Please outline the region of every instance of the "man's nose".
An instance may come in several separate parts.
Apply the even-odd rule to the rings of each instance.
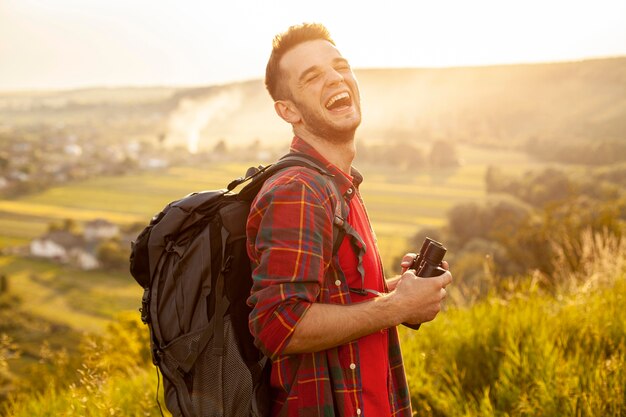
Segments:
[[[344,82],[344,76],[339,72],[333,68],[329,72],[327,77],[327,81],[329,85],[339,84]]]

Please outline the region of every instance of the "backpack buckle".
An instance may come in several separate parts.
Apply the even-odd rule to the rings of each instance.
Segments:
[[[142,298],[141,307],[139,310],[141,314],[141,321],[145,324],[149,324],[151,320],[150,319],[149,311],[150,297],[150,289],[148,288],[144,288],[144,292]]]
[[[155,346],[154,346],[151,353],[152,353],[152,361],[155,366],[159,366],[159,365],[161,362],[163,354],[163,351],[157,347]]]

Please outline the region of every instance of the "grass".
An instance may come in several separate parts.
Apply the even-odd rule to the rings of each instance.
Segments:
[[[530,276],[512,293],[491,296],[469,308],[451,308],[443,312],[431,323],[424,324],[418,332],[402,329],[402,344],[413,403],[421,416],[626,416],[626,310],[622,307],[626,294],[626,248],[623,240],[600,234],[594,236],[586,234],[582,242],[586,252],[594,254],[580,271],[557,271],[561,285],[555,296],[540,292]]]
[[[27,242],[31,239],[44,233],[48,227],[49,218],[43,218],[34,216],[20,215],[16,213],[10,213],[4,212],[0,214],[0,249],[4,247],[16,246]]]
[[[414,406],[422,416],[599,416],[620,416],[626,414],[626,349],[626,314],[622,304],[626,293],[626,281],[622,275],[614,285],[592,293],[567,295],[556,299],[539,295],[520,294],[513,300],[504,300],[494,297],[469,309],[449,310],[417,332],[403,331],[403,345]]]
[[[586,268],[594,274],[568,275],[563,278],[578,284],[566,286],[554,296],[539,291],[533,284],[533,276],[529,276],[515,292],[491,296],[470,307],[447,308],[434,321],[424,324],[418,332],[401,328],[401,341],[413,408],[419,417],[520,417],[539,416],[562,417],[572,416],[589,417],[601,416],[618,417],[626,415],[626,310],[622,307],[626,294],[626,259],[623,243],[618,245],[619,251],[594,251],[599,254]],[[144,349],[147,344],[147,333],[135,315],[121,315],[106,331],[102,341],[81,342],[81,363],[78,369],[80,379],[71,384],[59,379],[41,393],[21,397],[7,408],[7,415],[37,417],[52,415],[81,416],[159,416],[155,400],[156,376]],[[44,372],[57,372],[52,368]]]
[[[80,271],[43,261],[13,257],[2,257],[0,261],[0,271],[10,278],[10,292],[23,301],[23,308],[32,315],[42,317],[49,322],[70,327],[78,331],[101,332],[111,319],[121,311],[137,310],[142,290],[126,273],[113,274],[94,271]]]

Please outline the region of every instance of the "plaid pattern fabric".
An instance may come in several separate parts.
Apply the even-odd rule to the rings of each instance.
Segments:
[[[249,323],[256,345],[272,359],[271,384],[273,388],[273,416],[362,416],[362,403],[359,353],[356,341],[320,352],[292,355],[282,355],[298,322],[313,302],[343,304],[351,304],[351,296],[337,257],[332,255],[333,235],[334,197],[327,180],[314,170],[291,167],[282,171],[267,181],[252,205],[247,226],[247,249],[253,265],[253,287],[248,302],[253,308]],[[389,394],[392,416],[411,416],[410,400],[396,328],[389,330]],[[338,187],[345,199],[351,198],[362,179],[357,170],[352,171],[353,183],[333,165],[329,163],[302,139],[294,138],[291,150],[309,154],[321,162],[334,177]]]

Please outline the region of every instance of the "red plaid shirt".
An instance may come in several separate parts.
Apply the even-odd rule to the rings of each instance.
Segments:
[[[281,354],[289,341],[298,322],[313,302],[343,304],[349,304],[353,301],[337,255],[333,256],[333,220],[336,201],[327,179],[315,170],[292,167],[283,170],[267,181],[252,205],[247,226],[248,252],[253,264],[253,285],[249,303],[253,308],[249,324],[257,346],[272,359],[271,384],[273,388],[273,416],[323,416],[360,416],[363,405],[362,384],[360,372],[359,346],[357,341],[319,352],[289,355]],[[388,391],[392,416],[411,416],[410,400],[396,328],[388,330]],[[302,139],[294,138],[291,150],[309,154],[318,160],[332,174],[344,199],[341,203],[345,205],[363,179],[357,171],[352,171],[353,183]]]

